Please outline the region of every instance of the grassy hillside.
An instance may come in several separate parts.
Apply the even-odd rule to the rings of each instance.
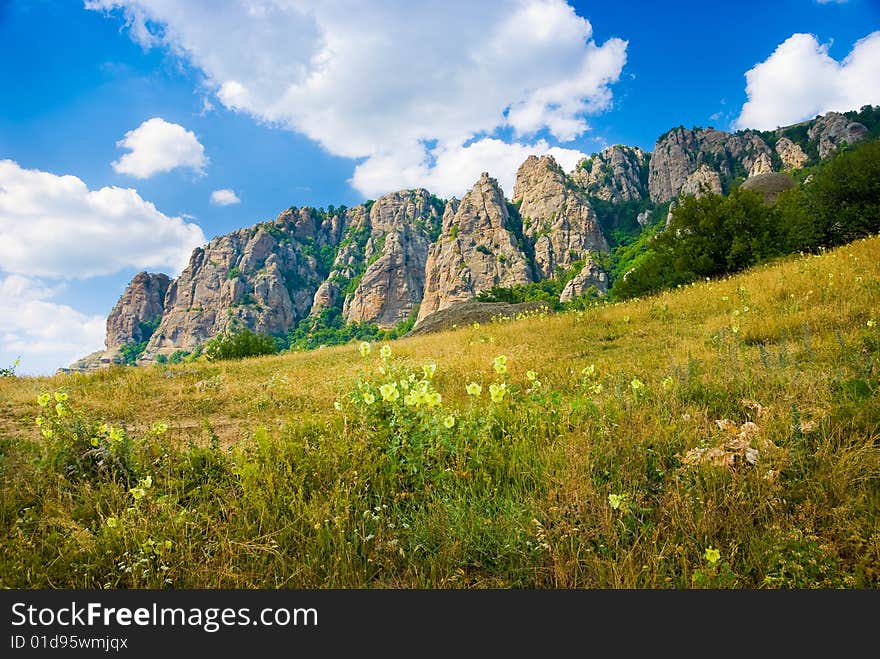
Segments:
[[[0,378],[0,587],[648,587],[877,587],[880,583],[880,239],[872,237],[821,255],[787,259],[720,281],[702,282],[656,297],[579,312],[529,318],[395,341],[386,359],[377,344],[363,357],[355,344],[283,356],[38,378]],[[469,383],[482,385],[479,397],[466,392]]]

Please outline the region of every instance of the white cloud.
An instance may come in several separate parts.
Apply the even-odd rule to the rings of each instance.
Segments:
[[[59,278],[83,278],[116,272],[125,268],[162,269],[176,275],[185,266],[193,248],[205,242],[203,232],[198,225],[164,215],[132,189],[105,187],[92,192],[80,178],[21,168],[12,160],[0,160],[0,271],[27,276]]]
[[[103,316],[89,316],[70,307],[52,301],[56,291],[33,279],[16,275],[0,277],[0,367],[8,367],[19,355],[22,361],[16,373],[34,375],[51,374],[61,365],[66,365],[87,354],[103,348],[106,321]]]
[[[390,189],[425,187],[436,194],[446,197],[460,196],[476,182],[482,172],[487,171],[498,180],[507,197],[512,196],[516,172],[519,167],[529,155],[553,155],[557,161],[566,171],[570,171],[585,154],[577,150],[549,146],[546,141],[540,140],[533,144],[507,143],[499,139],[485,138],[468,145],[434,149],[432,153],[434,160],[430,167],[426,164],[411,167],[406,154],[397,159],[393,154],[371,158],[356,168],[353,179],[355,187],[371,197],[379,196]]]
[[[828,55],[829,44],[820,44],[814,35],[797,33],[793,35],[780,45],[768,59],[758,64],[746,73],[748,101],[743,105],[740,115],[734,122],[734,128],[752,128],[765,130],[799,122],[829,111],[845,111],[859,108],[865,104],[880,104],[880,31],[875,31],[857,42],[843,61],[839,62]]]
[[[111,165],[117,173],[130,175],[136,178],[142,179],[178,168],[188,168],[200,174],[204,173],[204,168],[208,162],[204,149],[194,133],[177,124],[170,123],[159,117],[155,117],[145,121],[137,128],[126,133],[122,139],[116,143],[118,147],[131,150]]]
[[[378,3],[354,3],[335,0],[229,0],[220,11],[213,3],[180,2],[176,0],[87,0],[87,8],[107,10],[123,8],[132,38],[147,47],[164,45],[204,72],[207,85],[226,107],[305,134],[336,155],[362,160],[351,182],[361,193],[372,194],[397,188],[400,180],[428,187],[431,180],[452,180],[451,175],[436,171],[444,155],[498,152],[504,159],[511,153],[490,141],[475,149],[497,130],[510,130],[521,144],[544,130],[556,142],[568,141],[589,129],[584,116],[609,109],[612,101],[611,86],[618,79],[626,59],[627,42],[614,38],[600,45],[592,39],[592,26],[563,0],[501,0],[475,3],[468,0],[415,4],[401,0]],[[498,167],[488,163],[482,167],[499,176]],[[463,193],[462,186],[447,192]]]
[[[850,0],[814,0],[819,4],[845,4]]]
[[[232,189],[220,189],[212,192],[211,195],[210,200],[212,204],[224,206],[236,204],[240,203],[240,199]]]

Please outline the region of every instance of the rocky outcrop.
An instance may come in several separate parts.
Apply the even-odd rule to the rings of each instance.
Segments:
[[[775,150],[781,161],[783,170],[791,170],[803,168],[809,162],[809,157],[800,146],[788,138],[783,136],[777,142],[775,146]]]
[[[207,340],[223,332],[246,328],[262,333],[281,335],[309,313],[317,289],[323,278],[314,252],[316,246],[330,244],[342,231],[345,220],[338,216],[320,218],[311,208],[283,212],[276,221],[241,230],[216,238],[204,247],[195,249],[187,267],[168,289],[162,321],[152,336],[142,357],[141,362],[152,362],[160,355],[169,355],[179,350],[192,351]]]
[[[484,172],[473,188],[464,196],[453,213],[453,204],[447,205],[443,218],[442,233],[437,243],[429,250],[425,272],[425,288],[416,326],[430,314],[476,296],[480,292],[496,286],[505,287],[532,282],[532,272],[526,256],[517,243],[516,235],[509,229],[510,219],[506,202],[497,181]]]
[[[703,164],[698,169],[688,176],[681,188],[680,193],[680,197],[691,196],[699,198],[708,194],[722,194],[722,186],[720,177],[718,172]]]
[[[141,272],[133,278],[107,318],[105,343],[107,351],[115,350],[126,344],[137,343],[147,339],[159,322],[163,314],[165,297],[171,281],[167,275]]]
[[[617,203],[647,198],[647,167],[650,156],[639,148],[619,145],[614,145],[578,163],[571,175],[572,180],[584,189],[588,195],[613,203]]]
[[[581,271],[566,284],[560,296],[560,302],[564,303],[585,295],[592,288],[600,295],[606,294],[608,289],[608,279],[606,274],[591,258],[587,258],[586,262]]]
[[[748,130],[733,134],[713,129],[697,129],[691,130],[679,127],[662,136],[657,142],[649,163],[648,188],[651,200],[655,203],[664,203],[677,197],[690,176],[703,165],[717,174],[720,180],[737,176],[745,177],[761,154],[770,157],[770,149],[757,133]]]
[[[844,144],[852,145],[864,139],[868,131],[863,124],[849,120],[846,116],[835,112],[829,112],[814,120],[807,133],[810,140],[817,143],[819,158],[824,159],[832,155]]]
[[[749,172],[749,178],[772,172],[772,164],[770,156],[766,153],[761,153],[753,164]]]
[[[347,322],[366,322],[389,328],[406,319],[421,302],[424,288],[425,270],[431,231],[441,221],[436,206],[431,203],[430,194],[424,189],[412,191],[403,191],[380,197],[369,210],[368,218],[370,237],[365,246],[365,256],[369,264],[351,296],[344,301],[343,315]]]
[[[599,220],[583,192],[572,185],[561,168],[551,156],[530,156],[519,168],[516,179],[513,200],[518,206],[524,234],[532,240],[534,247],[534,261],[541,278],[553,277],[557,268],[566,269],[575,261],[585,258],[592,252],[605,252],[609,247],[599,225]]]
[[[163,313],[165,297],[171,281],[167,274],[140,272],[132,279],[108,316],[106,324],[105,349],[93,353],[76,361],[63,371],[87,372],[125,362],[121,349],[123,346],[141,343],[148,340],[154,330],[161,320]]]

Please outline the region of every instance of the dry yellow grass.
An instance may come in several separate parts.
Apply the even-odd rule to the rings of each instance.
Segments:
[[[660,587],[697,585],[760,586],[874,586],[878,585],[880,484],[878,376],[880,344],[880,239],[871,237],[822,255],[789,258],[724,280],[704,282],[649,298],[577,312],[489,324],[392,342],[395,364],[418,369],[427,360],[438,364],[434,385],[443,394],[443,410],[459,415],[454,453],[425,452],[424,473],[389,476],[387,445],[394,433],[381,416],[334,409],[334,401],[348,400],[357,380],[375,380],[376,354],[364,360],[353,345],[233,362],[203,362],[151,368],[116,368],[94,374],[0,380],[0,437],[7,447],[23,440],[42,441],[33,423],[37,393],[62,388],[86,415],[126,426],[137,436],[158,420],[170,424],[165,443],[206,445],[213,434],[224,447],[242,447],[222,485],[235,502],[204,502],[204,528],[177,541],[186,547],[171,573],[177,586],[540,586]],[[102,520],[125,503],[125,490],[114,490],[105,511],[93,503],[73,504],[43,493],[6,493],[7,553],[17,557],[44,535],[22,534],[19,506],[44,496],[43,514],[103,541]],[[717,445],[724,439],[715,421],[726,418],[737,424],[754,421],[767,443],[757,467],[738,470],[689,468],[680,457],[695,448]],[[527,370],[535,370],[542,383],[541,397],[520,395],[501,407],[488,404],[486,386],[497,379],[491,364],[497,354],[507,355],[510,382],[525,390]],[[360,513],[386,501],[395,532],[374,529]],[[108,577],[91,564],[78,584],[138,585],[128,577]],[[140,525],[177,538],[180,531],[155,510]],[[22,487],[21,461],[12,460],[3,469],[5,488]],[[603,393],[586,392],[580,371],[593,363]],[[475,404],[463,388],[472,379],[484,384],[484,396]],[[707,565],[703,551],[718,546],[724,558]],[[609,494],[625,495],[624,510],[609,507]],[[179,475],[168,474],[166,487],[177,493]],[[73,499],[95,497],[96,490],[76,491]]]

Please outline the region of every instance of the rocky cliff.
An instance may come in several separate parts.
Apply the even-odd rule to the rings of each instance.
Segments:
[[[578,163],[571,177],[573,181],[583,188],[587,195],[613,203],[617,203],[643,199],[648,196],[647,186],[649,154],[636,147],[614,145]]]
[[[141,344],[149,339],[153,331],[160,323],[163,313],[165,297],[171,281],[168,275],[140,272],[130,282],[108,316],[106,324],[105,349],[88,355],[71,365],[70,370],[89,370],[124,362],[123,347],[134,344]]]
[[[770,148],[756,132],[748,131],[732,134],[713,129],[697,129],[691,130],[680,127],[668,132],[657,141],[649,164],[648,187],[651,200],[655,203],[664,203],[677,198],[689,177],[704,165],[724,179],[740,176],[745,177],[761,155],[769,157],[771,153]]]
[[[514,189],[513,201],[518,207],[524,233],[531,241],[534,251],[534,262],[540,278],[552,278],[557,268],[568,269],[574,261],[581,260],[592,252],[608,252],[608,244],[599,225],[599,221],[584,192],[574,185],[551,156],[530,156],[519,168]]]
[[[430,314],[459,302],[473,298],[478,293],[496,286],[504,287],[528,283],[533,280],[532,268],[512,229],[510,216],[505,198],[497,181],[484,172],[479,180],[457,205],[450,202],[444,213],[442,231],[438,242],[431,247],[427,256],[424,295],[419,311],[417,324]]]

